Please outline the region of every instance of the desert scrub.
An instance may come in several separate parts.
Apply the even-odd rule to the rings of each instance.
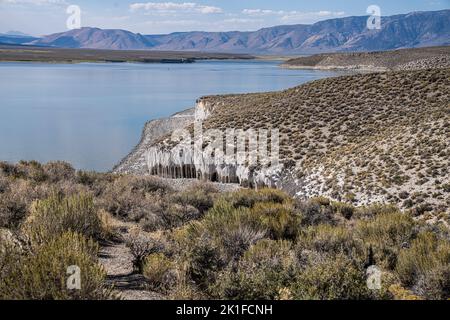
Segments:
[[[385,214],[389,214],[399,212],[399,210],[397,206],[391,204],[389,205],[377,203],[369,205],[358,207],[355,212],[355,217],[358,219],[374,218],[379,215]]]
[[[37,248],[35,252],[21,258],[14,269],[0,279],[0,298],[4,299],[25,300],[59,300],[82,299],[109,299],[113,297],[110,289],[105,286],[104,282],[106,274],[97,262],[98,246],[93,240],[89,240],[79,234],[72,232],[67,232],[50,240],[45,244]],[[67,270],[68,266],[78,266],[81,271],[81,290],[68,290],[67,285]]]
[[[73,181],[75,178],[76,172],[74,168],[68,163],[60,161],[50,162],[42,166],[49,182],[54,183],[60,181]]]
[[[213,239],[220,244],[229,261],[237,261],[239,258],[250,246],[266,236],[267,230],[261,220],[256,218],[248,208],[244,207],[235,208],[231,203],[223,200],[218,200],[213,208],[206,214],[199,227],[203,234]]]
[[[14,185],[6,180],[3,185],[4,187],[3,191],[0,195],[0,228],[17,228],[26,216],[29,205],[34,194],[34,189],[29,182],[21,180],[15,182]]]
[[[291,249],[292,244],[288,241],[261,240],[250,248],[243,256],[236,268],[229,268],[220,274],[215,284],[212,289],[213,296],[222,299],[259,300],[270,300],[277,299],[284,289],[287,288],[295,275],[295,262],[294,255]]]
[[[43,165],[35,161],[20,161],[18,165],[17,164],[17,168],[20,173],[19,175],[24,178],[32,182],[37,183],[41,183],[47,180],[48,176],[45,171]]]
[[[227,265],[223,255],[223,251],[219,245],[214,240],[210,239],[207,235],[201,234],[200,237],[191,242],[188,248],[186,248],[186,254],[183,260],[187,262],[187,270],[186,274],[196,287],[203,291],[208,292],[211,284],[215,282],[219,271],[223,270]]]
[[[292,201],[292,200],[287,194],[282,191],[275,189],[268,189],[257,190],[249,189],[243,189],[229,194],[224,198],[236,208],[241,207],[245,207],[249,208],[253,207],[257,203],[276,203],[280,204]]]
[[[184,191],[178,192],[174,194],[171,198],[172,201],[184,207],[192,207],[198,210],[201,215],[214,206],[214,200],[218,193],[218,190],[211,184],[199,182],[189,187]]]
[[[399,278],[406,287],[412,287],[415,292],[422,296],[432,299],[448,299],[450,295],[450,242],[447,240],[439,239],[435,234],[428,232],[418,234],[418,237],[412,241],[410,248],[405,249],[400,252],[396,268]]]
[[[151,177],[149,178],[141,178],[130,176],[120,176],[115,178],[112,182],[106,184],[104,189],[99,197],[99,203],[102,208],[114,215],[127,220],[138,221],[145,216],[145,213],[153,210],[154,205],[157,200],[152,193],[160,192],[162,193],[167,190],[164,184]]]
[[[290,288],[294,299],[303,300],[349,300],[366,299],[370,298],[370,292],[368,291],[365,274],[365,270],[360,266],[356,264],[344,255],[337,255],[329,258],[316,260],[305,268],[305,269],[298,273],[295,282]]]
[[[363,240],[364,244],[368,246],[373,255],[371,263],[388,270],[393,270],[397,262],[397,256],[402,247],[408,246],[416,233],[415,222],[409,215],[399,212],[393,212],[395,213],[380,214],[369,220],[358,220],[355,227],[355,232],[357,237]]]
[[[296,246],[296,250],[299,257],[301,258],[304,250],[311,250],[321,254],[330,256],[343,254],[354,260],[364,262],[366,258],[367,252],[363,242],[359,239],[356,238],[352,230],[347,226],[333,226],[325,224],[315,226],[311,226],[306,229],[302,229],[299,234]]]
[[[267,229],[268,235],[270,238],[275,240],[282,239],[295,239],[301,225],[301,217],[295,210],[293,206],[289,204],[269,203],[266,202],[262,203],[261,202],[255,204],[251,210],[251,212],[255,217],[255,219],[259,219],[262,225]]]
[[[38,200],[32,206],[30,214],[27,218],[22,227],[23,232],[29,235],[32,240],[37,243],[44,243],[50,239],[63,233],[69,231],[77,232],[87,237],[98,239],[105,237],[108,233],[108,228],[103,225],[102,221],[98,215],[92,196],[84,194],[69,197],[65,197],[55,194],[44,200]]]
[[[6,229],[0,229],[0,289],[1,287],[1,279],[5,279],[12,272],[17,268],[21,257],[23,254],[23,250],[15,242],[11,233]]]
[[[164,249],[164,244],[156,238],[148,237],[143,233],[136,229],[127,236],[125,240],[127,245],[130,249],[131,253],[133,257],[133,267],[135,272],[142,274],[144,270],[145,263],[148,256],[162,252]]]
[[[174,285],[176,281],[173,269],[174,267],[174,263],[162,253],[154,253],[147,256],[144,261],[142,270],[143,274],[148,281],[153,290],[159,290],[166,291]]]
[[[305,201],[301,200],[295,200],[295,208],[298,213],[302,216],[302,225],[305,226],[324,224],[336,225],[338,221],[336,213],[330,201],[326,201],[325,198],[313,198],[310,200]]]
[[[332,210],[337,213],[344,217],[345,219],[350,220],[352,217],[355,211],[355,207],[353,205],[345,203],[337,202],[333,202],[331,206],[332,206]]]

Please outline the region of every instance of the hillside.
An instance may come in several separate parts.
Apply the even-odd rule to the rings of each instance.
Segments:
[[[18,34],[20,33],[15,34],[9,33],[5,33],[7,34],[0,34],[0,44],[8,44],[12,45],[23,44],[38,40],[39,38],[26,35]]]
[[[283,63],[282,67],[297,69],[315,69],[328,70],[332,69],[355,70],[380,71],[397,70],[425,69],[432,68],[450,68],[450,46],[444,47],[435,47],[408,49],[403,49],[391,51],[354,53],[343,53],[321,54],[291,59]]]
[[[327,52],[388,50],[402,48],[450,45],[450,10],[430,12],[416,12],[382,18],[382,26],[380,30],[367,30],[367,17],[348,17],[317,22],[312,25],[292,25],[271,27],[252,32],[241,32],[237,31],[227,32],[181,32],[164,35],[141,35],[122,30],[104,30],[96,28],[84,28],[46,36],[30,43],[37,45],[74,48],[117,49],[134,49],[222,52],[273,54],[306,54]]]
[[[197,108],[210,114],[203,123],[204,130],[233,128],[238,129],[278,128],[281,134],[280,153],[284,170],[269,172],[243,170],[214,166],[195,168],[197,175],[220,181],[232,181],[255,185],[262,182],[267,185],[275,185],[301,198],[322,195],[359,204],[378,202],[394,203],[406,208],[414,207],[421,213],[434,208],[448,212],[450,205],[449,145],[450,101],[450,69],[433,70],[403,71],[347,76],[316,81],[281,92],[206,97],[199,100]],[[168,138],[162,138],[155,144],[156,148],[150,155],[152,166],[168,176],[174,174],[176,166],[193,166],[189,160],[173,160],[167,153],[173,145]],[[120,167],[121,172],[134,173],[133,166]],[[145,168],[145,158],[141,158],[140,163],[132,163],[139,168]]]

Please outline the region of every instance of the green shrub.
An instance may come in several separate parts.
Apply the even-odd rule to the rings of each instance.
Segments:
[[[201,223],[201,225],[205,233],[220,244],[229,260],[236,261],[250,246],[266,236],[267,230],[260,219],[254,216],[248,208],[242,207],[235,208],[232,204],[223,200],[219,200],[215,205],[205,216]]]
[[[372,250],[374,261],[371,261],[371,264],[375,264],[381,267],[390,270],[394,270],[396,263],[398,254],[401,248],[409,244],[415,235],[415,224],[413,220],[409,215],[399,213],[381,214],[376,216],[370,220],[359,220],[356,225],[355,230],[357,236]]]
[[[17,167],[20,173],[21,171],[22,176],[26,179],[36,183],[41,183],[47,180],[48,176],[45,171],[42,165],[39,163],[35,161],[21,161],[17,166]]]
[[[92,237],[98,239],[105,236],[105,229],[102,222],[97,213],[92,196],[84,194],[77,195],[65,198],[59,195],[54,195],[44,200],[36,201],[31,208],[31,212],[27,219],[23,225],[23,230],[37,243],[43,243],[56,236],[68,231],[76,232],[88,237]]]
[[[24,181],[20,181],[9,187],[5,192],[0,195],[0,228],[11,228],[16,229],[25,217],[27,213],[29,204],[33,195],[33,191],[31,187],[28,182]]]
[[[448,277],[450,268],[450,241],[438,239],[435,234],[427,232],[419,234],[417,238],[412,242],[411,247],[400,252],[396,269],[400,279],[405,286],[410,287],[416,286],[416,290],[418,290],[419,295],[435,299],[448,298],[450,295],[450,282]]]
[[[318,197],[314,197],[310,199],[309,198],[309,202],[313,204],[317,204],[321,206],[325,206],[325,207],[330,205],[331,203],[330,199],[329,199],[325,197],[320,196]]]
[[[101,193],[99,204],[107,211],[116,216],[138,222],[148,214],[159,210],[162,203],[166,205],[171,202],[165,199],[165,193],[171,189],[160,180],[153,177],[116,176],[114,180],[106,184]]]
[[[316,226],[312,226],[300,233],[297,243],[297,253],[301,256],[303,250],[312,250],[321,254],[330,255],[344,254],[351,258],[355,259],[359,261],[364,261],[366,257],[366,251],[362,242],[355,238],[350,228],[343,226],[332,226],[325,224]]]
[[[9,179],[5,177],[1,176],[0,177],[0,194],[3,194],[9,191],[10,183]]]
[[[127,185],[133,193],[148,194],[146,193],[162,192],[164,193],[172,190],[171,189],[170,186],[161,179],[154,177],[127,176],[119,177],[119,181],[121,181]]]
[[[60,161],[55,161],[57,162],[50,162],[44,165],[43,168],[50,182],[66,181],[70,181],[74,179],[75,177],[75,169],[68,163]]]
[[[275,189],[264,189],[260,190],[246,189],[241,189],[241,190],[233,192],[223,197],[229,202],[236,208],[241,207],[251,208],[257,203],[276,203],[280,204],[291,201],[290,197],[282,191]]]
[[[226,265],[222,255],[221,248],[213,241],[203,234],[202,236],[192,241],[187,250],[186,259],[189,263],[187,273],[190,279],[202,290],[207,290],[210,285],[215,282],[218,272],[222,270]]]
[[[259,219],[264,227],[268,230],[268,236],[272,239],[276,240],[281,239],[295,239],[301,225],[301,216],[296,213],[291,205],[272,203],[256,203],[250,211],[254,215],[255,219]]]
[[[330,203],[323,200],[319,198],[314,198],[309,201],[301,201],[297,200],[295,203],[295,207],[298,212],[302,215],[302,224],[306,226],[316,225],[323,224],[329,224],[333,225],[336,224],[336,218]]]
[[[144,270],[145,261],[148,256],[162,252],[164,248],[164,246],[161,242],[154,238],[148,237],[143,234],[139,232],[132,232],[126,239],[126,244],[130,249],[130,251],[133,257],[133,267],[135,272],[142,274]]]
[[[377,204],[372,204],[367,206],[359,207],[356,209],[356,213],[355,214],[357,218],[373,218],[376,216],[385,214],[398,213],[399,209],[394,205],[390,205],[382,204],[375,203]]]
[[[19,262],[22,254],[22,250],[17,245],[11,238],[12,234],[6,229],[0,229],[0,289],[1,287],[1,279],[5,279],[12,271],[19,267]]]
[[[213,296],[224,299],[260,300],[264,299],[271,300],[278,298],[284,289],[288,287],[294,276],[295,268],[295,260],[291,251],[291,243],[287,241],[262,240],[251,247],[244,255],[240,261],[236,269],[230,268],[220,274],[212,290]]]
[[[172,196],[172,201],[176,203],[185,207],[189,207],[190,206],[196,208],[202,215],[211,208],[212,208],[214,204],[214,200],[215,196],[218,192],[212,185],[204,183],[197,183],[192,186],[187,188],[185,191],[179,192]]]
[[[92,240],[87,240],[81,235],[72,232],[68,232],[56,237],[38,248],[34,253],[23,257],[13,270],[0,279],[0,299],[32,300],[57,300],[80,299],[108,299],[112,297],[111,290],[104,285],[105,273],[102,268],[97,262],[98,245]],[[80,267],[81,289],[68,290],[67,285],[68,276],[67,271],[69,266],[76,266]]]
[[[76,174],[76,182],[87,186],[92,186],[96,183],[99,178],[99,174],[95,173],[96,172],[82,171],[78,171]]]
[[[0,174],[4,175],[4,176],[17,178],[21,175],[16,165],[7,162],[1,161],[0,162]]]
[[[164,254],[160,253],[156,253],[146,256],[143,266],[143,274],[150,284],[153,290],[165,290],[169,289],[169,287],[174,284],[170,282],[171,277],[170,277],[169,273],[173,267],[173,264],[171,260],[167,258]]]
[[[329,258],[317,261],[306,268],[299,273],[295,282],[291,287],[291,291],[294,299],[303,300],[347,300],[366,299],[370,297],[370,292],[368,291],[364,269],[356,265],[346,257],[342,255],[338,255]]]
[[[334,202],[333,201],[332,206],[333,211],[341,215],[346,219],[348,220],[352,218],[355,211],[355,207],[352,205],[346,203],[338,202]]]
[[[123,218],[138,221],[144,216],[146,211],[150,211],[151,212],[155,203],[153,199],[147,198],[144,191],[135,186],[131,185],[132,179],[125,177],[120,177],[108,184],[102,193],[99,202],[102,208],[114,215]]]

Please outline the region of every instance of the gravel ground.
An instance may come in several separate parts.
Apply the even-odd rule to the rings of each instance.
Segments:
[[[122,299],[127,300],[162,300],[165,298],[158,293],[148,290],[147,282],[143,275],[134,272],[132,263],[133,257],[129,249],[123,240],[106,244],[100,248],[99,261],[103,266],[107,274],[107,283],[112,285]],[[123,239],[129,235],[130,230],[138,226],[134,224],[121,222],[116,220],[115,223],[120,233],[118,238]]]

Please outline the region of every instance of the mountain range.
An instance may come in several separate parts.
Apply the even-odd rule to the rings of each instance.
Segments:
[[[15,31],[9,31],[11,32],[3,33],[5,34],[0,33],[0,44],[8,44],[12,45],[23,44],[29,43],[36,40],[39,40],[39,38],[20,33],[21,32]]]
[[[22,43],[35,45],[68,48],[80,48],[130,50],[142,49],[147,50],[222,52],[264,54],[307,54],[327,52],[366,51],[373,51],[444,45],[450,45],[450,9],[440,11],[416,12],[386,17],[382,17],[381,30],[368,30],[367,25],[368,16],[338,18],[318,22],[311,25],[306,24],[277,26],[250,32],[233,31],[229,32],[204,32],[200,31],[171,33],[166,35],[144,35],[123,30],[107,30],[87,27],[54,34]],[[4,42],[5,36],[0,36],[0,42]]]

